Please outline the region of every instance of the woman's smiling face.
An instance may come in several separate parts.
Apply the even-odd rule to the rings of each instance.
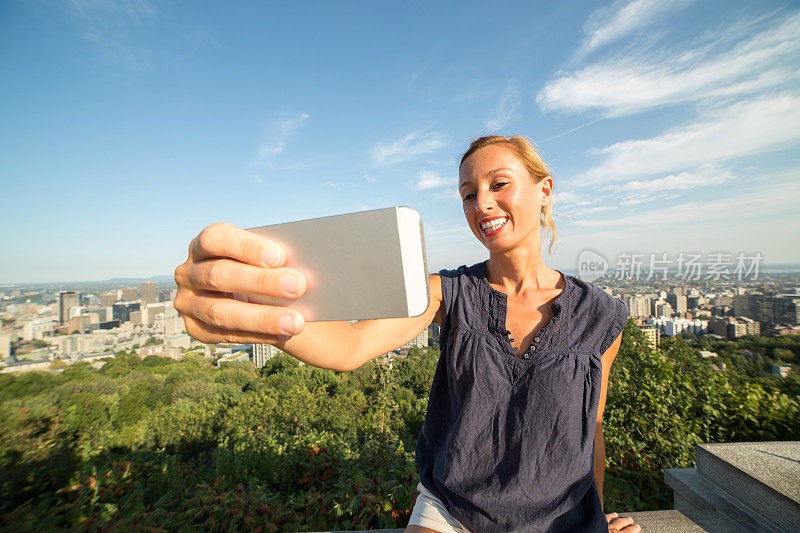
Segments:
[[[479,149],[464,161],[459,172],[459,191],[465,216],[472,232],[489,251],[502,252],[511,249],[533,237],[538,247],[541,209],[552,191],[552,178],[545,178],[537,184],[513,151],[500,143]]]

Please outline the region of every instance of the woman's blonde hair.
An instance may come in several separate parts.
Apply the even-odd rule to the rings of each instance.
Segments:
[[[490,145],[501,144],[512,150],[537,184],[543,179],[552,175],[548,166],[539,155],[532,140],[522,136],[505,137],[501,136],[483,136],[473,141],[461,158],[459,165],[459,170],[467,158],[480,149]],[[552,214],[552,197],[541,210],[540,224],[545,230],[545,234],[550,234],[550,242],[547,251],[552,255],[553,248],[557,243],[557,233]]]

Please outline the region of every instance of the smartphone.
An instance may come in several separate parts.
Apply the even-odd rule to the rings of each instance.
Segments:
[[[285,299],[250,293],[234,293],[236,299],[249,302],[290,307],[299,311],[307,321],[352,320],[419,316],[428,308],[429,290],[422,218],[413,208],[399,206],[246,229],[270,239],[280,245],[286,253],[286,265],[302,272],[307,277],[307,292],[299,299]]]

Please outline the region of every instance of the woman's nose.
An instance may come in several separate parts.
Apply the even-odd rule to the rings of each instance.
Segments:
[[[495,206],[495,201],[493,195],[488,191],[482,191],[477,193],[478,197],[477,203],[478,207],[481,211],[487,211]]]

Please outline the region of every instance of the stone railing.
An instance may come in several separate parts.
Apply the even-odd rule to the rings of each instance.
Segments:
[[[756,531],[763,532],[800,532],[800,441],[772,442],[705,444],[696,446],[696,468],[672,469],[665,472],[665,481],[673,490],[675,508],[711,533],[720,532]]]

